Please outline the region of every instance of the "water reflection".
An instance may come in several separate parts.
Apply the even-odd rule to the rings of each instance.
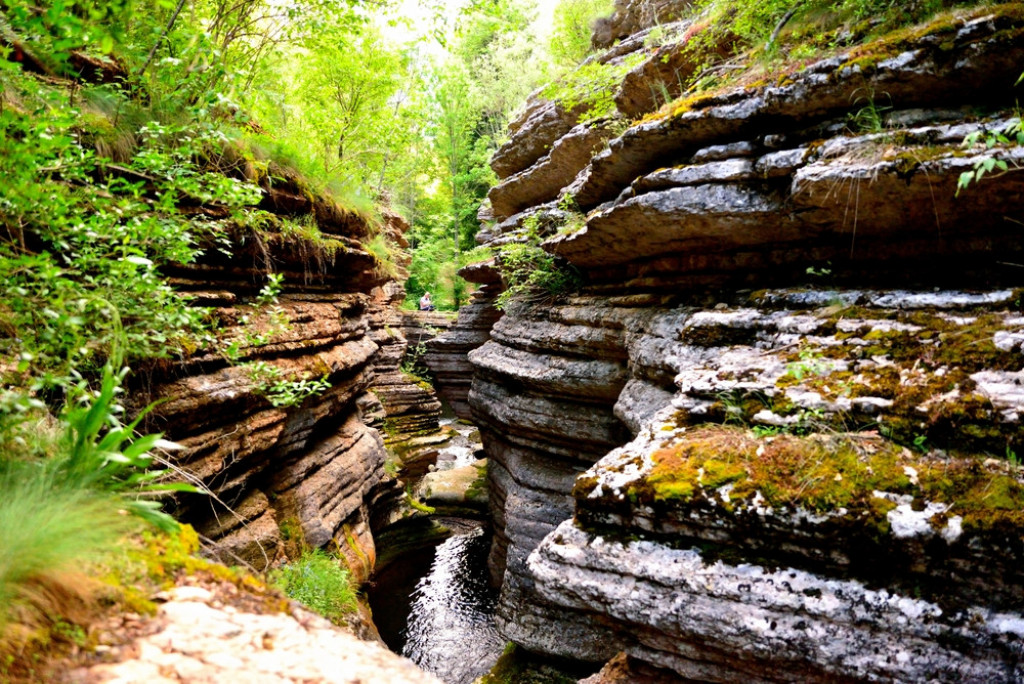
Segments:
[[[498,594],[487,583],[486,560],[490,541],[481,528],[468,533],[452,537],[437,547],[436,555],[429,571],[418,584],[413,594],[411,611],[405,633],[406,639],[402,654],[449,684],[468,684],[491,669],[503,650],[504,642],[496,630],[493,617]]]

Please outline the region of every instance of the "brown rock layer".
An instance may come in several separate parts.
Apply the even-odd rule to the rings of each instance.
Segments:
[[[376,558],[371,523],[394,501],[393,482],[383,474],[385,448],[378,432],[366,426],[367,390],[378,384],[400,397],[404,415],[414,414],[413,403],[435,422],[438,408],[415,384],[415,398],[404,398],[403,379],[393,377],[405,348],[404,337],[387,346],[383,329],[401,293],[358,242],[369,234],[358,218],[321,199],[311,199],[286,184],[267,194],[266,208],[286,214],[312,213],[324,236],[315,240],[239,228],[230,260],[213,248],[196,264],[174,271],[172,281],[183,292],[194,293],[196,303],[213,307],[221,325],[215,347],[198,350],[189,357],[146,371],[146,386],[134,395],[139,404],[163,398],[148,419],[150,426],[185,446],[176,463],[213,494],[183,498],[180,514],[214,542],[211,552],[230,564],[246,562],[260,570],[297,549],[299,540],[313,547],[331,546],[341,550],[358,581],[367,578]],[[275,303],[259,305],[256,298],[269,271],[283,275],[283,290]],[[394,215],[384,232],[398,234],[407,226]],[[311,392],[312,383],[327,383]]]
[[[494,301],[500,291],[500,287],[492,284],[483,286],[475,292],[470,303],[460,310],[457,322],[445,334],[427,342],[427,350],[424,361],[436,379],[441,396],[459,418],[469,419],[471,414],[467,400],[473,375],[473,368],[468,359],[468,353],[484,344],[490,337],[490,331],[495,322],[501,318],[502,313],[495,308]]]

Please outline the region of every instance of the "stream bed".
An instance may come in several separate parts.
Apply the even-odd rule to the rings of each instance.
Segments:
[[[506,642],[498,633],[494,620],[498,591],[490,586],[487,560],[491,539],[487,522],[471,518],[436,516],[431,519],[452,535],[441,542],[419,547],[402,554],[376,576],[370,598],[375,622],[384,641],[392,650],[407,657],[448,684],[469,684],[489,671],[501,656]],[[466,467],[476,462],[480,454],[479,433],[474,426],[448,419],[441,424],[452,431],[453,437],[438,453],[430,470],[443,471]]]

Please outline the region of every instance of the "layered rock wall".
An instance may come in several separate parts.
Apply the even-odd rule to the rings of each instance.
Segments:
[[[245,562],[260,570],[305,546],[334,548],[345,557],[357,580],[365,579],[374,566],[375,551],[372,528],[398,496],[394,483],[384,472],[385,450],[381,434],[372,427],[376,405],[368,391],[373,389],[389,399],[392,411],[418,426],[436,424],[439,405],[432,394],[406,381],[397,370],[407,343],[400,332],[392,341],[386,331],[403,292],[363,247],[368,228],[361,219],[285,184],[268,190],[263,208],[277,216],[312,215],[321,233],[308,239],[265,228],[235,227],[231,257],[211,248],[198,263],[172,273],[172,283],[200,305],[210,306],[220,323],[216,342],[184,359],[148,370],[135,397],[140,406],[152,399],[162,399],[148,419],[151,426],[187,448],[176,455],[176,464],[212,494],[183,499],[179,513],[209,539],[208,551],[229,564]],[[273,303],[258,296],[269,272],[282,276],[282,289]],[[384,230],[398,235],[407,225],[393,215]]]
[[[423,360],[435,378],[439,393],[460,419],[470,419],[471,415],[468,403],[468,396],[473,374],[473,368],[468,359],[468,353],[482,345],[490,339],[491,328],[503,315],[495,306],[495,299],[500,292],[500,285],[485,280],[485,284],[474,293],[469,304],[460,309],[457,322],[444,334],[427,342]]]
[[[490,459],[491,503],[496,529],[490,567],[503,588],[498,623],[509,638],[535,652],[598,662],[624,651],[639,661],[701,681],[1013,681],[1020,678],[1020,518],[1024,487],[1015,459],[1023,448],[1024,328],[1021,232],[1007,218],[1024,211],[1024,177],[1009,172],[957,196],[958,181],[981,157],[961,141],[1015,125],[1009,100],[1024,52],[1021,6],[1012,4],[948,16],[788,72],[674,103],[632,125],[580,166],[576,179],[553,192],[579,129],[579,114],[536,99],[515,127],[494,161],[499,178],[483,235],[492,246],[546,234],[544,248],[585,273],[585,293],[550,305],[513,304],[469,358],[476,371],[467,397]],[[868,131],[857,123],[866,93],[885,93],[886,110]],[[637,117],[658,104],[623,95],[617,99],[623,117]],[[633,35],[596,60],[653,48]],[[640,69],[628,77],[621,94],[659,73]],[[1019,148],[991,151],[1010,168],[1018,165]],[[657,59],[681,59],[686,32]]]

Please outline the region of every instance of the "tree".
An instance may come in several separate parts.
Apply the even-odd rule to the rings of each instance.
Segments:
[[[567,66],[574,66],[582,61],[591,51],[591,34],[593,21],[600,16],[611,14],[613,7],[611,0],[562,0],[556,8],[554,16],[554,26],[550,40],[550,54],[558,62]]]
[[[298,84],[304,132],[316,140],[319,159],[326,173],[340,172],[365,184],[375,177],[389,155],[388,144],[397,114],[406,95],[401,92],[406,67],[403,55],[387,47],[377,31],[368,25],[355,34],[345,24],[325,28],[307,40],[305,46],[307,53],[293,71]]]

